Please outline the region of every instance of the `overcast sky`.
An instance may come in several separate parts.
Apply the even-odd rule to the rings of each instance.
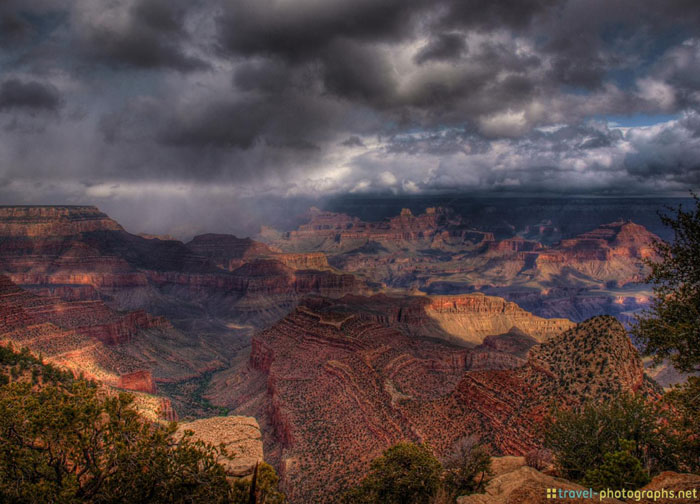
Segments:
[[[238,209],[248,197],[312,197],[361,192],[421,193],[454,190],[535,194],[683,194],[700,184],[700,4],[697,0],[99,0],[0,0],[0,201],[7,203],[92,203],[121,212],[128,221],[150,223],[184,205],[207,216],[210,207]]]

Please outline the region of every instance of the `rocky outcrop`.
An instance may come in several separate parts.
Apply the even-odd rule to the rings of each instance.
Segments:
[[[624,392],[651,394],[660,394],[660,388],[645,375],[642,360],[638,352],[631,342],[623,326],[615,318],[608,316],[600,316],[588,320],[532,349],[529,354],[529,363],[531,367],[552,377],[557,384],[558,392],[578,396],[593,396],[602,400],[609,400]]]
[[[239,238],[233,235],[221,234],[206,234],[196,236],[186,244],[187,248],[195,254],[208,258],[219,267],[226,270],[231,271],[241,266],[247,261],[252,259],[271,255],[273,251],[270,247],[260,242],[255,241],[249,238]]]
[[[574,326],[574,322],[564,319],[544,319],[527,312],[514,303],[508,302],[501,298],[476,294],[471,295],[447,296],[432,296],[426,307],[427,315],[437,321],[446,332],[462,340],[474,343],[482,343],[487,336],[503,334],[513,329],[519,330],[529,335],[539,342],[545,341],[554,336]]]
[[[562,499],[566,502],[582,504],[588,503],[597,498],[590,490],[567,480],[544,474],[530,467],[524,466],[493,478],[486,486],[485,493],[471,495],[457,498],[457,504],[548,504],[552,501],[552,497],[548,497],[547,491],[553,489],[558,493],[555,499]],[[605,502],[621,504],[621,501],[606,498]]]
[[[369,245],[378,249],[391,250],[407,247],[412,250],[419,248],[470,247],[493,240],[492,234],[471,229],[463,223],[461,218],[444,208],[427,208],[424,214],[414,216],[410,210],[404,209],[398,216],[379,222],[365,222],[347,215],[323,211],[312,207],[307,214],[308,223],[300,226],[297,230],[279,234],[269,232],[261,234],[261,238],[286,251],[293,252],[321,251],[334,253],[351,251],[355,249],[360,252]]]
[[[183,436],[187,431],[191,431],[191,439],[215,446],[223,445],[231,458],[224,458],[220,460],[229,476],[234,477],[243,477],[252,474],[256,465],[263,461],[263,448],[262,435],[256,418],[239,416],[226,416],[224,417],[214,417],[187,422],[181,422],[178,426],[177,436]]]
[[[381,323],[402,325],[412,333],[424,336],[439,337],[463,345],[480,345],[487,337],[502,335],[512,331],[519,331],[538,341],[544,341],[576,325],[567,319],[546,319],[535,316],[513,303],[497,297],[477,293],[451,296],[389,296],[381,294],[368,297],[348,295],[333,302],[334,306],[347,305],[348,309],[360,311],[362,316],[372,318]],[[315,302],[313,298],[306,298],[307,306]],[[319,301],[319,306],[323,305],[326,301]]]
[[[117,387],[133,391],[137,391],[152,394],[156,394],[156,385],[152,375],[151,375],[150,371],[142,370],[120,375]]]
[[[641,362],[612,320],[591,321],[551,337],[551,344],[535,345],[535,339],[521,331],[489,337],[480,345],[469,349],[432,337],[425,337],[399,312],[411,299],[346,297],[336,300],[311,297],[281,321],[254,336],[248,367],[215,386],[206,393],[211,402],[234,409],[239,414],[253,414],[271,428],[266,431],[266,449],[272,462],[279,467],[287,493],[294,502],[317,502],[321,495],[332,495],[360,476],[373,458],[394,443],[404,440],[427,443],[440,455],[447,453],[463,437],[476,434],[498,454],[522,455],[542,444],[542,422],[552,403],[569,404],[604,397],[605,390],[655,395],[657,388],[642,376]],[[560,380],[566,369],[571,370],[571,381]],[[586,371],[596,369],[593,378]]]
[[[652,481],[641,489],[643,491],[652,492],[652,495],[646,494],[645,498],[639,500],[635,499],[634,502],[639,502],[643,504],[669,504],[681,502],[698,502],[700,499],[700,475],[679,473],[668,471],[660,474],[653,478]],[[674,492],[674,496],[672,499],[669,492]],[[683,497],[679,497],[682,493]]]

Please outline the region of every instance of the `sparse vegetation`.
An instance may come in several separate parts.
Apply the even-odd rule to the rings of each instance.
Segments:
[[[447,489],[457,496],[483,491],[484,484],[487,478],[491,473],[491,457],[485,446],[481,444],[476,436],[470,436],[457,441],[451,453],[444,459],[445,477],[445,485]]]
[[[525,458],[526,465],[540,471],[542,471],[552,465],[554,460],[552,451],[546,448],[540,448],[529,451],[526,455]]]

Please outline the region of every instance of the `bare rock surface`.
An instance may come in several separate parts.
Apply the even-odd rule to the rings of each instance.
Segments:
[[[547,498],[547,489],[557,489],[579,491],[586,491],[584,487],[566,480],[544,474],[530,467],[524,466],[494,478],[487,484],[485,493],[466,496],[457,499],[457,504],[548,504],[553,501]],[[568,503],[584,504],[592,502],[592,498],[567,498],[562,500]],[[621,501],[606,498],[605,503],[620,503]]]
[[[190,422],[186,422],[178,424],[178,432],[180,436],[186,431],[193,431],[193,440],[200,440],[208,444],[217,445],[223,444],[226,449],[233,459],[222,461],[229,475],[237,477],[247,476],[252,473],[256,464],[263,461],[263,447],[262,436],[258,422],[255,418],[242,416],[227,416],[201,419]]]

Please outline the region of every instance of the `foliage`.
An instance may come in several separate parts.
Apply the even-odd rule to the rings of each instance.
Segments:
[[[657,364],[667,358],[680,372],[700,372],[700,199],[694,194],[695,210],[685,211],[679,206],[672,216],[661,216],[662,222],[674,231],[673,243],[657,243],[655,247],[661,261],[650,263],[652,270],[647,280],[654,285],[654,298],[650,309],[637,319],[631,331],[643,345],[645,354],[653,356]],[[690,377],[686,384],[675,388],[667,394],[665,399],[676,412],[674,426],[685,439],[679,449],[685,470],[700,471],[700,378]]]
[[[257,469],[257,472],[254,478],[255,482],[255,504],[282,504],[286,503],[286,498],[284,494],[278,491],[279,478],[273,467],[265,463],[260,463]],[[236,504],[247,504],[250,502],[251,484],[253,479],[240,479],[234,484],[233,497],[232,502]]]
[[[677,470],[682,462],[680,452],[681,441],[671,428],[665,411],[661,405],[649,402],[646,398],[631,396],[622,396],[613,401],[601,404],[588,404],[576,410],[560,410],[555,412],[545,433],[545,445],[553,451],[559,472],[568,479],[581,481],[589,470],[605,464],[605,454],[622,451],[621,440],[631,440],[634,444],[631,452],[633,456],[640,460],[645,470],[652,475],[664,470]]]
[[[455,445],[452,452],[444,461],[446,486],[458,496],[482,491],[486,477],[491,474],[491,457],[486,448],[480,444],[478,438],[474,436],[469,436],[458,441]]]
[[[428,504],[439,489],[442,475],[442,467],[440,463],[425,446],[411,443],[399,443],[387,449],[380,457],[372,462],[369,472],[357,487],[348,492],[345,496],[345,502],[355,504]]]
[[[603,462],[600,467],[594,468],[588,470],[583,481],[584,485],[589,486],[597,490],[608,488],[613,489],[636,489],[644,485],[650,481],[649,475],[644,469],[639,459],[632,453],[635,448],[635,442],[628,440],[619,440],[620,450],[610,453],[605,453]]]
[[[162,425],[144,420],[133,407],[133,398],[128,394],[114,395],[96,385],[44,364],[25,351],[20,353],[0,347],[0,453],[0,503],[103,504],[134,502],[145,503],[209,503],[251,502],[234,500],[235,492],[220,461],[228,456],[224,448],[193,441],[191,432],[176,436],[176,424]],[[263,466],[258,504],[282,503],[276,490],[277,478],[272,468]]]
[[[647,355],[653,355],[657,363],[668,358],[677,369],[684,372],[700,371],[700,199],[694,195],[695,209],[691,211],[685,211],[679,206],[675,211],[675,216],[661,215],[662,222],[674,231],[673,243],[657,242],[654,247],[661,260],[649,263],[652,271],[646,281],[653,284],[654,298],[651,307],[637,319],[631,331],[642,344]]]
[[[680,447],[680,451],[685,470],[693,472],[700,472],[700,377],[690,376],[686,383],[675,387],[665,395],[665,399],[675,412],[675,419],[673,426],[678,432],[683,441]]]

